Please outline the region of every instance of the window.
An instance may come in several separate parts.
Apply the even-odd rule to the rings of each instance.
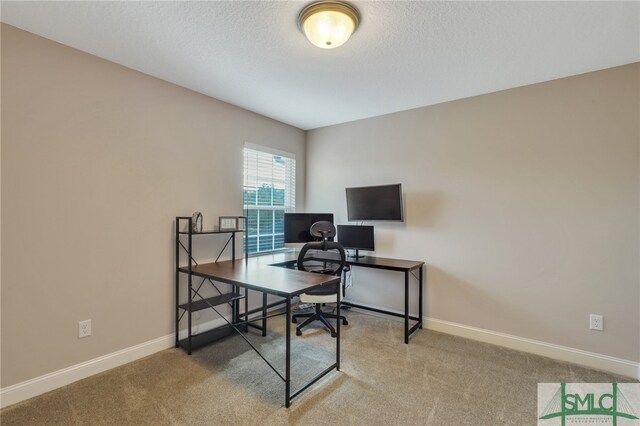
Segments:
[[[244,150],[244,207],[247,223],[247,249],[249,254],[265,252],[282,248],[284,244],[284,213],[295,211],[295,155],[246,144]]]

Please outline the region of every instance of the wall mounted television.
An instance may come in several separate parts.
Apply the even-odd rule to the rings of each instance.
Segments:
[[[311,226],[316,222],[321,221],[328,221],[332,223],[334,222],[333,215],[332,213],[284,213],[284,243],[304,243],[316,240],[316,239],[312,237],[309,231]]]
[[[403,221],[402,194],[402,189],[401,184],[346,188],[347,212],[349,221]]]

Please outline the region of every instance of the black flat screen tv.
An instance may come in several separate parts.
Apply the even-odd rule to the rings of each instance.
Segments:
[[[309,231],[311,226],[316,222],[321,221],[328,221],[332,223],[334,222],[332,213],[284,213],[284,243],[305,243],[316,240],[311,235]]]
[[[386,185],[362,187],[346,188],[347,212],[349,221],[403,221],[402,196],[402,189],[401,184]]]

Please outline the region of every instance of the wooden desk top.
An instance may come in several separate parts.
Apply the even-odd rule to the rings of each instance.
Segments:
[[[247,260],[243,259],[232,261],[213,262],[194,266],[192,270],[193,275],[272,294],[283,297],[300,295],[310,289],[323,285],[334,285],[340,282],[340,277],[311,273],[272,265],[279,263],[291,262],[297,260],[297,252],[285,252],[274,254],[252,257]],[[366,256],[357,259],[347,258],[347,265],[407,272],[422,267],[426,262],[376,257],[372,256]],[[188,267],[184,266],[179,268],[182,272],[188,273]]]
[[[423,266],[425,262],[421,261],[416,261],[396,259],[376,257],[374,256],[366,256],[359,258],[351,258],[347,257],[346,264],[353,266],[358,266],[382,269],[400,271],[409,271]]]
[[[407,272],[421,267],[426,263],[423,261],[417,261],[397,259],[387,258],[372,256],[363,256],[359,258],[355,258],[347,256],[346,261],[346,265],[389,270]],[[318,259],[329,258],[337,258],[337,256],[332,253],[325,253],[319,251],[315,253],[314,257]]]
[[[215,262],[197,265],[192,268],[192,274],[198,276],[267,293],[284,297],[300,295],[310,289],[325,285],[334,285],[340,282],[340,277],[313,273],[273,266],[271,264],[288,260],[287,256],[270,255],[249,258],[247,262],[245,259],[230,261]],[[188,273],[188,266],[178,268],[183,272]]]

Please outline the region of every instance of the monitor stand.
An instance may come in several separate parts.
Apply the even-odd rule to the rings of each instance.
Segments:
[[[357,259],[367,257],[364,255],[360,255],[359,253],[359,249],[355,249],[355,254],[351,255],[349,255],[346,257]]]

